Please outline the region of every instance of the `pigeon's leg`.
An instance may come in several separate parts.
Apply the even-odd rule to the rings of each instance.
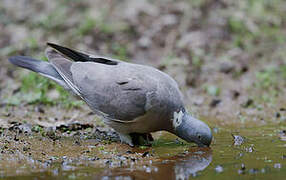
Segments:
[[[153,141],[153,138],[151,134],[149,133],[131,133],[130,135],[132,139],[133,144],[136,145],[144,145],[151,146],[151,143],[149,142]]]
[[[121,141],[121,143],[125,143],[131,146],[132,147],[134,147],[134,145],[132,141],[132,137],[128,134],[118,133]]]
[[[147,135],[146,133],[146,138],[148,142],[150,142],[154,141],[154,139],[151,134],[152,133],[148,133]]]

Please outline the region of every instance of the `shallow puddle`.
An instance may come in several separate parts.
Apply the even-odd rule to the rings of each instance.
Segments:
[[[1,157],[0,170],[0,174],[3,179],[61,179],[65,178],[70,179],[190,179],[194,178],[207,179],[228,179],[232,178],[239,179],[286,179],[286,137],[285,133],[286,126],[266,126],[268,127],[238,129],[232,130],[220,128],[214,128],[214,140],[210,148],[200,148],[173,140],[175,137],[166,133],[157,133],[155,135],[158,140],[154,143],[152,148],[148,147],[132,148],[116,143],[108,144],[104,146],[97,145],[91,140],[82,140],[77,146],[73,141],[68,138],[56,143],[49,143],[47,139],[43,139],[37,142],[39,144],[32,145],[36,138],[24,139],[23,141],[31,143],[29,147],[34,151],[39,151],[39,146],[42,148],[41,153],[35,153],[19,155],[21,153],[12,154],[6,153]],[[243,139],[238,139],[235,143],[232,135]],[[52,156],[56,160],[48,161]],[[99,159],[91,159],[96,156]]]

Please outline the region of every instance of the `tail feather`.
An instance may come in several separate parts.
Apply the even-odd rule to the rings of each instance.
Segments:
[[[34,59],[26,56],[14,56],[9,58],[9,61],[13,64],[20,67],[36,72],[42,75],[55,81],[62,86],[66,88],[67,86],[64,80],[63,79],[53,66],[48,62],[37,60]]]

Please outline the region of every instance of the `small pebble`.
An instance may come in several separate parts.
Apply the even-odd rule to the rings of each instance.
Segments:
[[[30,124],[22,124],[18,126],[19,130],[24,133],[30,134],[32,131],[32,125]]]
[[[235,70],[235,65],[233,63],[227,62],[225,62],[221,64],[220,67],[220,72],[227,74]]]
[[[40,105],[39,105],[35,107],[35,112],[45,113],[45,112],[44,108]]]
[[[254,168],[253,168],[249,170],[249,173],[252,174],[256,174],[260,171],[258,169]]]
[[[127,149],[126,154],[133,154],[133,152],[129,150],[128,151]]]
[[[31,148],[26,147],[23,147],[23,151],[27,151]]]
[[[238,174],[245,174],[245,172],[246,168],[244,164],[242,162],[241,167],[238,171]]]
[[[238,174],[245,174],[245,171],[244,171],[240,169],[238,170]]]
[[[235,89],[233,92],[232,90],[232,99],[236,99],[240,96],[240,92],[236,91]]]
[[[215,167],[215,171],[218,173],[224,172],[223,171],[223,167],[219,165]]]
[[[246,151],[251,153],[252,152],[254,151],[253,147],[250,147],[245,149]]]
[[[214,129],[213,127],[213,132],[216,133],[220,132],[219,131],[219,128],[215,127]]]
[[[247,168],[245,166],[242,162],[241,167],[241,169],[244,170]]]
[[[274,168],[279,169],[283,166],[279,163],[275,163],[274,166]]]
[[[213,99],[209,105],[212,109],[213,108],[216,107],[220,102],[221,104],[221,100],[219,99]]]
[[[246,102],[241,105],[243,108],[247,108],[253,104],[254,103],[253,99],[248,99]]]
[[[282,115],[278,112],[276,112],[275,115],[276,118],[280,118],[281,116]]]
[[[146,167],[146,170],[144,170],[148,173],[151,173],[151,168],[150,167]]]
[[[142,157],[150,156],[149,155],[149,151],[147,151],[143,153]]]
[[[239,135],[235,135],[231,134],[234,140],[234,145],[237,145],[238,146],[243,144],[244,142],[244,138],[243,137]]]

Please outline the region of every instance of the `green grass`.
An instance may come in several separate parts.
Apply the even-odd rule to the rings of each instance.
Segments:
[[[256,77],[258,81],[257,82],[257,86],[264,88],[269,88],[277,84],[277,73],[276,68],[270,68],[263,70],[256,73]]]
[[[204,88],[207,93],[208,94],[212,96],[219,96],[221,91],[222,90],[218,87],[214,85],[204,85]]]
[[[114,53],[113,58],[126,61],[127,59],[127,47],[126,49],[125,45],[117,43],[112,43],[111,48]]]
[[[281,66],[268,67],[256,73],[256,78],[257,80],[255,84],[257,87],[267,89],[272,89],[276,87],[281,83],[279,82],[285,82],[286,76],[286,65],[279,65]]]
[[[33,21],[32,27],[41,28],[47,31],[60,29],[62,27],[65,25],[65,20],[70,17],[68,17],[67,12],[65,8],[61,6],[59,6],[56,8],[51,10],[49,14],[41,15],[38,16],[40,17]]]
[[[252,88],[251,86],[251,91],[256,92],[254,96],[255,101],[261,103],[267,103],[267,105],[272,106],[275,104],[278,99],[280,99],[283,91],[283,89],[281,89],[281,86],[286,85],[286,65],[282,65],[278,67],[276,66],[272,67],[268,67],[256,73],[256,79]]]
[[[84,19],[80,24],[78,29],[77,27],[76,34],[84,36],[83,35],[89,34],[87,33],[91,32],[92,28],[93,30],[96,24],[96,20],[92,18],[87,16],[88,17],[84,18]]]
[[[22,77],[21,83],[22,82],[20,90],[15,94],[9,98],[8,99],[8,104],[15,105],[22,104],[20,103],[29,104],[38,104],[51,105],[55,105],[59,104],[67,108],[76,107],[78,107],[83,104],[83,102],[78,100],[74,100],[70,94],[65,89],[58,85],[54,82],[33,72],[30,72],[30,73]],[[48,95],[49,91],[55,89],[59,94],[59,96],[55,99],[50,98]]]
[[[285,64],[281,66],[280,65],[280,69],[282,77],[285,81],[286,77],[286,64]]]

